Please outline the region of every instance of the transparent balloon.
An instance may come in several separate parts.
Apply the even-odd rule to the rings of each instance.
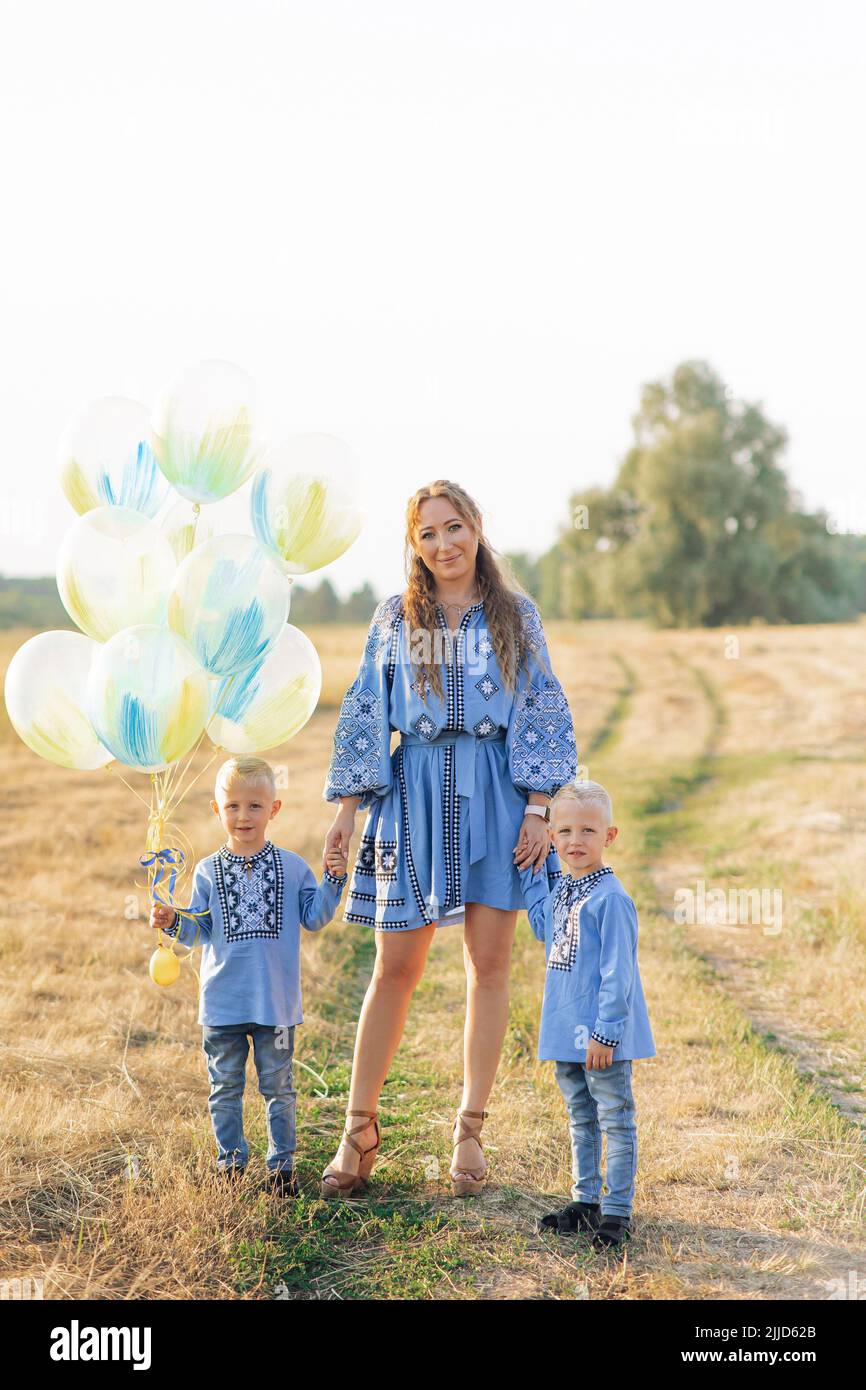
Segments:
[[[354,454],[343,441],[325,434],[302,435],[268,450],[253,481],[251,497],[251,518],[254,534],[290,575],[309,574],[345,554],[359,534],[364,520],[358,501],[358,468]]]
[[[321,689],[321,666],[316,648],[301,630],[288,623],[272,650],[259,662],[242,672],[212,684],[211,706],[214,711],[207,725],[208,735],[216,746],[234,754],[250,754],[273,748],[295,736],[309,719],[317,705]]]
[[[178,568],[167,606],[169,627],[190,645],[202,667],[212,675],[224,675],[240,670],[262,657],[273,646],[286,622],[290,601],[290,584],[256,540],[247,536],[219,536],[196,547]]]
[[[43,758],[62,767],[79,770],[93,770],[103,767],[112,760],[112,753],[101,744],[90,722],[85,709],[87,683],[94,657],[100,650],[98,644],[82,634],[65,631],[48,631],[32,637],[15,652],[7,669],[4,694],[9,718],[18,735],[29,748]]]
[[[223,361],[206,361],[185,369],[162,390],[152,414],[152,444],[161,470],[180,495],[194,502],[209,503],[231,494],[255,471],[265,447],[260,434],[258,394],[252,379],[238,367]]]
[[[164,620],[166,600],[177,565],[170,542],[157,523],[126,507],[114,506],[92,510],[74,522],[61,544],[57,565],[57,583],[62,602],[72,620],[87,635],[102,643],[125,627],[141,623],[158,623]]]
[[[195,547],[212,538],[215,534],[214,519],[209,510],[195,513],[192,504],[184,500],[178,500],[160,520],[160,526],[171,545],[178,564],[187,557]]]
[[[105,397],[93,402],[73,416],[62,436],[58,452],[61,488],[77,513],[83,514],[99,506],[125,506],[151,518],[156,514],[168,494],[166,480],[159,468],[151,443],[150,413],[144,404],[122,397]]]
[[[125,766],[148,772],[161,771],[189,751],[203,731],[209,711],[210,697],[208,679],[186,644],[166,627],[145,624],[132,626],[114,635],[95,656],[87,686],[86,706],[91,723],[103,744]]]

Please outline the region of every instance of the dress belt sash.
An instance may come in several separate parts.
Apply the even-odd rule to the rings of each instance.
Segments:
[[[469,797],[469,823],[470,865],[483,858],[487,853],[485,808],[483,798],[474,796],[476,759],[479,743],[506,742],[506,732],[502,730],[488,737],[476,737],[474,733],[468,731],[446,730],[430,739],[401,731],[401,745],[446,746],[455,746],[455,785],[457,794]]]

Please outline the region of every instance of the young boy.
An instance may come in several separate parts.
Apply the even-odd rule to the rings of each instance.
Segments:
[[[519,872],[532,930],[546,945],[547,965],[538,1056],[555,1061],[555,1073],[569,1113],[572,1150],[573,1200],[565,1209],[543,1216],[538,1226],[564,1232],[585,1231],[598,1247],[620,1246],[629,1235],[637,1159],[637,1137],[631,1083],[632,1060],[656,1055],[637,963],[638,922],[634,902],[602,857],[617,835],[610,796],[600,784],[591,781],[569,783],[557,792],[551,804],[550,836],[567,873],[548,883],[548,875],[528,866]],[[602,1197],[601,1133],[607,1136],[606,1191]]]
[[[228,839],[216,853],[196,864],[189,910],[204,915],[186,918],[155,902],[151,910],[150,924],[188,945],[202,943],[199,1016],[210,1081],[209,1109],[217,1146],[217,1173],[230,1179],[242,1176],[249,1157],[243,1130],[243,1098],[248,1047],[247,1035],[251,1035],[260,1092],[266,1101],[268,1140],[266,1189],[284,1196],[297,1196],[294,1162],[296,1137],[293,1077],[294,1027],[302,1021],[300,981],[300,925],[315,932],[333,919],[347,874],[339,851],[329,854],[320,884],[300,855],[273,845],[265,836],[267,826],[280,810],[272,767],[260,758],[231,758],[219,768],[212,806]]]

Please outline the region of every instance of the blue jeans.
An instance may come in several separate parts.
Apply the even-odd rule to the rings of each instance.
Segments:
[[[293,1169],[296,1140],[295,1108],[296,1094],[293,1085],[294,1026],[282,1028],[246,1023],[203,1028],[203,1045],[211,1084],[208,1102],[213,1129],[217,1144],[217,1169],[221,1170],[246,1167],[249,1151],[243,1134],[243,1100],[246,1064],[249,1051],[247,1035],[251,1035],[260,1092],[265,1099],[268,1137],[267,1168],[271,1171]]]
[[[637,1161],[637,1137],[634,1103],[631,1086],[631,1060],[622,1059],[603,1070],[587,1070],[584,1063],[555,1061],[555,1073],[569,1116],[572,1152],[572,1200],[595,1204],[600,1202],[603,1215],[629,1217],[632,1211]],[[607,1140],[606,1173],[606,1192],[602,1198],[601,1155],[603,1133]]]

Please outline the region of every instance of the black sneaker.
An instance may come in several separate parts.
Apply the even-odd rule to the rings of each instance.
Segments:
[[[537,1222],[537,1231],[554,1230],[561,1234],[568,1234],[580,1232],[594,1232],[598,1226],[601,1219],[599,1204],[591,1204],[575,1201],[559,1211],[550,1212]]]
[[[630,1223],[629,1218],[619,1216],[609,1215],[602,1218],[601,1222],[592,1238],[592,1244],[601,1249],[621,1248],[630,1236]]]
[[[262,1190],[272,1195],[288,1198],[295,1198],[299,1196],[299,1190],[295,1170],[277,1170],[269,1173],[262,1185]]]

